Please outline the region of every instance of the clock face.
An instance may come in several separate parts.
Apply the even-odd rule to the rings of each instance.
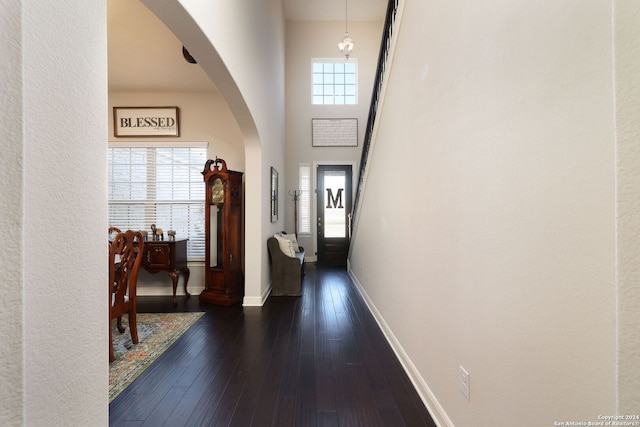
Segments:
[[[224,187],[221,178],[216,178],[212,184],[211,193],[211,204],[219,204],[223,203],[224,199]]]

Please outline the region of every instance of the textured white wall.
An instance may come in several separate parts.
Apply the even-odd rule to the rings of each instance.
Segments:
[[[618,290],[618,414],[636,413],[640,406],[640,394],[638,386],[640,382],[640,294],[638,286],[640,282],[640,89],[640,8],[637,2],[632,0],[619,0],[614,3],[616,36],[615,41],[616,65],[617,159],[617,186]]]
[[[612,28],[611,3],[596,1],[406,1],[389,80],[351,258],[352,271],[369,296],[418,377],[419,384],[435,409],[440,409],[441,421],[463,426],[553,425],[554,421],[596,421],[598,415],[615,413],[616,373],[616,329],[615,154]],[[468,403],[459,390],[458,365],[464,366],[471,376],[471,399]]]
[[[4,2],[0,3],[0,74],[0,141],[0,230],[2,230],[3,243],[0,247],[0,269],[3,273],[3,279],[0,284],[0,379],[0,425],[12,426],[22,424],[23,420],[23,347],[23,310],[24,306],[23,289],[22,223],[23,207],[22,181],[23,163],[21,60],[21,42],[20,2]]]
[[[8,258],[16,262],[9,269],[8,280],[3,281],[2,328],[22,322],[3,344],[2,365],[16,371],[2,376],[2,401],[5,397],[5,387],[14,387],[12,396],[8,398],[9,408],[0,412],[1,424],[38,426],[107,425],[108,348],[107,293],[103,278],[106,274],[104,232],[106,225],[106,179],[107,101],[105,1],[71,0],[53,3],[34,1],[16,2],[22,9],[1,5],[3,35],[1,116],[11,118],[15,125],[1,128],[10,135],[1,138],[3,163],[7,152],[11,164],[7,172],[3,171],[3,196],[7,190],[14,207],[2,206],[3,233],[15,250]],[[8,55],[4,55],[6,44],[12,44]],[[5,40],[5,29],[12,31]]]

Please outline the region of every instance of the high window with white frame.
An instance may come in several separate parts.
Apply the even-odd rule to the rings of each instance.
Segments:
[[[312,105],[353,105],[357,104],[357,62],[354,57],[349,60],[339,59],[312,59]]]
[[[110,143],[108,151],[108,184],[109,226],[122,229],[149,230],[151,223],[164,230],[176,230],[176,238],[188,238],[187,250],[189,261],[204,259],[205,234],[204,227],[204,205],[205,189],[201,172],[207,158],[206,143],[181,144],[169,143]]]

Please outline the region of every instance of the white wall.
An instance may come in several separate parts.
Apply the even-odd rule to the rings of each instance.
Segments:
[[[382,28],[382,22],[356,22],[348,24],[350,33],[355,40],[355,47],[350,61],[358,61],[358,105],[336,105],[324,106],[311,104],[311,63],[313,58],[332,58],[343,60],[337,47],[344,31],[344,23],[288,21],[286,29],[286,175],[282,192],[280,211],[286,213],[285,230],[292,234],[294,230],[294,204],[288,192],[298,189],[298,167],[300,163],[325,162],[350,164],[355,163],[353,170],[353,187],[356,187],[360,157],[368,115],[380,44]],[[358,118],[358,147],[312,147],[311,123],[313,118]],[[315,220],[312,220],[312,234],[299,236],[300,244],[306,248],[306,259],[314,259],[312,248],[316,247],[315,236]],[[311,213],[315,215],[315,204]]]
[[[24,283],[23,274],[23,208],[22,175],[24,170],[22,125],[24,121],[22,115],[21,37],[20,4],[16,2],[0,2],[0,49],[0,95],[3,100],[0,106],[0,179],[3,184],[0,188],[0,227],[3,231],[3,243],[0,247],[0,268],[5,279],[0,282],[0,343],[0,361],[0,421],[0,425],[20,425],[23,421],[22,409],[24,401],[23,336]]]
[[[618,261],[618,405],[617,412],[621,414],[634,413],[640,408],[640,393],[637,388],[640,381],[640,294],[637,287],[640,282],[640,239],[638,235],[640,227],[640,139],[640,9],[637,2],[632,0],[620,0],[614,2],[616,65],[617,159],[617,215]]]
[[[208,143],[208,158],[221,158],[225,160],[228,168],[244,172],[245,162],[243,137],[231,112],[222,96],[216,93],[119,93],[109,92],[109,139],[113,141],[127,141],[127,138],[114,138],[113,131],[112,106],[178,106],[180,110],[180,136],[176,138],[164,138],[160,140],[174,142],[178,145],[182,142],[203,141]],[[138,284],[138,295],[172,295],[171,279],[164,273],[153,274],[141,272]],[[204,262],[189,262],[190,273],[188,285],[189,292],[197,296],[204,288]],[[183,277],[181,274],[176,295],[184,295]],[[135,141],[157,141],[157,138],[135,138]]]
[[[2,339],[2,367],[0,424],[37,426],[87,425],[98,426],[107,424],[108,343],[107,294],[102,278],[106,276],[104,230],[107,224],[106,209],[99,209],[106,204],[107,77],[105,1],[70,0],[59,4],[30,1],[0,3],[0,22],[3,44],[0,59],[2,100],[0,105],[2,164],[2,218],[3,234],[11,251],[1,255],[3,272],[0,332]]]
[[[616,413],[616,152],[614,113],[612,14],[610,2],[569,0],[557,1],[408,1],[405,5],[392,66],[352,250],[351,272],[367,295],[422,392],[443,425],[470,426],[554,425],[554,421],[597,421],[598,415]],[[471,398],[468,402],[459,391],[459,365],[471,374]]]
[[[151,141],[184,142],[203,141],[209,143],[208,154],[210,158],[220,157],[225,160],[229,169],[244,171],[245,162],[244,153],[244,144],[241,132],[223,97],[217,93],[157,93],[109,92],[109,141]],[[176,106],[180,108],[180,137],[144,138],[115,138],[113,132],[112,106]]]

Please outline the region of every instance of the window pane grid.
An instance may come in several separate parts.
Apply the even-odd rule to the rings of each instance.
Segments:
[[[353,61],[348,63],[334,62],[312,62],[312,103],[315,105],[354,105],[357,103],[356,90],[357,79],[356,78],[356,63]]]

